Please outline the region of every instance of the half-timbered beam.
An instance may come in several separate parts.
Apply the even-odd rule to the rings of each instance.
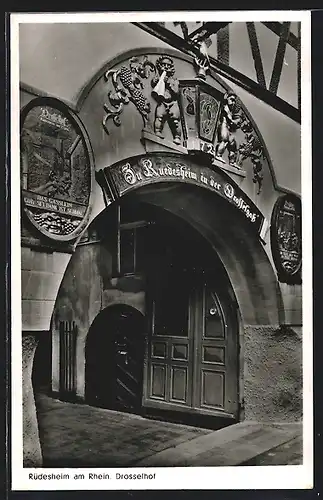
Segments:
[[[278,88],[281,76],[286,49],[287,41],[290,28],[290,22],[284,22],[281,34],[279,40],[276,53],[271,79],[269,87],[269,90],[275,94],[277,93]]]
[[[266,89],[266,82],[264,72],[261,55],[256,31],[254,22],[247,22],[247,29],[254,63],[258,83]]]
[[[229,22],[228,24],[217,32],[217,57],[219,61],[220,62],[224,64],[229,65],[230,64],[229,60],[230,48],[229,27]]]

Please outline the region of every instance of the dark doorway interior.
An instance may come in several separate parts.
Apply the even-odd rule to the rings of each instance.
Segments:
[[[136,413],[140,412],[142,396],[142,379],[144,344],[145,318],[138,310],[126,305],[116,305],[107,308],[100,313],[93,323],[88,334],[85,354],[86,358],[85,391],[86,402],[91,405]]]
[[[37,393],[49,394],[51,390],[52,366],[52,338],[50,332],[46,331],[38,333],[38,342],[34,357],[32,375],[32,381],[34,392]]]

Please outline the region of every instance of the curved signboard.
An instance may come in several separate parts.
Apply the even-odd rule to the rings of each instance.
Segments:
[[[67,241],[74,239],[82,231],[88,212],[91,189],[91,170],[92,160],[89,147],[81,123],[63,104],[49,99],[36,99],[27,105],[22,114],[21,143],[21,179],[22,195],[25,212],[32,223],[43,235],[56,240]]]
[[[294,283],[300,280],[300,272],[302,260],[301,233],[301,201],[298,197],[291,195],[284,195],[277,200],[273,211],[271,225],[271,244],[273,257],[280,281],[288,283]]]
[[[146,155],[134,157],[97,172],[97,179],[105,191],[108,198],[117,198],[136,188],[153,183],[164,182],[181,182],[198,185],[211,191],[225,199],[238,210],[257,233],[261,234],[266,224],[266,220],[258,208],[230,177],[217,167],[211,168],[194,162],[188,157],[173,153],[154,153]]]

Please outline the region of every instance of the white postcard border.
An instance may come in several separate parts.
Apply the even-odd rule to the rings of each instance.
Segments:
[[[312,171],[311,126],[311,11],[226,11],[193,12],[87,13],[61,13],[11,14],[11,52],[10,56],[11,82],[10,104],[11,108],[11,149],[10,153],[11,209],[11,343],[11,407],[12,411],[11,432],[11,465],[13,490],[69,490],[190,489],[232,490],[239,489],[304,489],[313,487],[313,368],[312,361],[313,339],[312,318]],[[302,118],[301,138],[302,160],[302,192],[303,250],[303,412],[304,464],[295,466],[237,467],[199,467],[175,468],[61,469],[48,469],[42,468],[32,469],[23,467],[22,414],[22,323],[20,306],[21,298],[20,208],[20,169],[19,140],[20,134],[19,115],[19,23],[66,23],[172,21],[180,19],[184,21],[193,21],[197,19],[241,21],[300,21],[302,34],[302,64],[301,68],[302,100],[301,112]],[[156,474],[153,479],[117,479],[116,474],[145,474]],[[30,474],[42,474],[50,475],[55,474],[68,474],[70,479],[30,479]],[[89,474],[94,473],[99,474],[109,474],[111,479],[89,479]],[[74,479],[75,474],[84,474],[85,479],[80,480]]]

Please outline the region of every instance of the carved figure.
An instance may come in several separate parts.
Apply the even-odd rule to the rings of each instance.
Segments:
[[[216,158],[224,163],[223,156],[226,149],[228,151],[229,163],[236,166],[238,150],[235,133],[240,126],[241,120],[237,103],[237,96],[232,92],[224,94],[224,102],[220,116],[217,134],[218,138],[218,143],[216,147]]]
[[[262,159],[264,158],[264,154],[262,146],[259,140],[254,131],[252,124],[249,119],[245,117],[241,124],[241,129],[245,135],[245,140],[240,144],[239,149],[239,154],[238,165],[241,167],[244,161],[248,158],[250,158],[253,165],[253,182],[258,184],[258,189],[257,194],[260,194],[261,189],[263,180],[262,167]]]
[[[209,37],[194,41],[199,51],[199,55],[194,58],[195,66],[197,70],[197,75],[199,79],[206,80],[206,75],[210,67],[210,63],[207,49],[209,48],[212,43],[211,39]]]
[[[179,84],[177,78],[174,77],[175,73],[175,67],[172,59],[167,56],[160,56],[156,62],[156,67],[158,74],[150,81],[153,88],[152,95],[157,103],[155,112],[154,129],[156,135],[163,138],[163,130],[166,121],[168,123],[172,133],[174,143],[180,144],[181,138],[180,112],[178,103],[179,93]]]

